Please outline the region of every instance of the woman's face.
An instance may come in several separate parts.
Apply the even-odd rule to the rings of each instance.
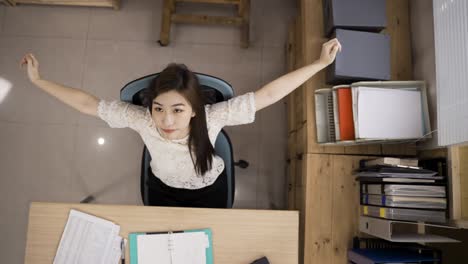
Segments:
[[[159,95],[153,100],[152,109],[152,117],[163,137],[167,139],[179,139],[183,138],[189,134],[190,128],[190,119],[196,115],[189,102],[179,93],[173,90]]]

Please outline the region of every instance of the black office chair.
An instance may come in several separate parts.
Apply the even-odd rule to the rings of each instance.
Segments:
[[[238,166],[242,168],[247,168],[249,164],[245,161],[241,160],[234,162],[231,142],[226,132],[222,129],[217,137],[214,148],[217,155],[221,157],[225,164],[227,179],[228,190],[226,204],[226,208],[232,208],[235,194],[235,175],[234,166]],[[233,97],[233,88],[225,81],[215,77],[199,73],[195,73],[198,79],[199,83],[207,102],[211,104],[227,100]],[[120,100],[137,105],[142,105],[143,91],[149,87],[151,81],[160,74],[156,73],[135,80],[127,84],[121,89],[120,96]],[[149,152],[144,145],[141,169],[141,176],[140,185],[142,200],[144,205],[149,205],[148,198],[148,187],[146,184],[146,180],[149,176],[148,170],[150,169],[150,165],[151,157]]]

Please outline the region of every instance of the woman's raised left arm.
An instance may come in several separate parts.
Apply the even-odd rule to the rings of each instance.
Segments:
[[[308,65],[282,76],[264,86],[255,92],[255,105],[257,111],[270,105],[278,101],[290,93],[318,72],[332,63],[335,59],[337,52],[341,50],[341,45],[337,39],[335,38],[323,44],[320,58],[312,64]]]

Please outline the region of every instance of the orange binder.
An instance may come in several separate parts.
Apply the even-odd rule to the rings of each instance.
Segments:
[[[338,106],[338,113],[340,125],[340,140],[354,140],[355,138],[354,122],[353,118],[352,101],[352,95],[350,86],[345,88],[337,88]]]

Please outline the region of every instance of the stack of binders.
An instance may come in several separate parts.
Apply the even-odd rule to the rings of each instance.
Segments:
[[[417,160],[411,159],[380,158],[380,159],[365,161],[361,162],[361,167],[356,173],[357,179],[360,183],[360,195],[362,214],[365,216],[394,220],[421,222],[444,223],[447,221],[447,209],[446,186],[443,176],[439,176],[435,172],[417,167]]]

